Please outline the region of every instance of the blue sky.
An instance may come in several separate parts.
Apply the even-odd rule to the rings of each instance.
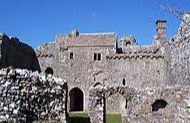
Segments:
[[[175,34],[180,23],[178,19],[171,14],[160,9],[157,5],[155,0],[1,0],[1,5],[0,10],[1,14],[0,19],[0,32],[6,33],[7,35],[17,37],[23,42],[27,43],[33,47],[36,47],[46,42],[53,41],[56,35],[63,33],[65,34],[70,32],[74,29],[78,29],[81,33],[90,32],[114,32],[120,37],[127,35],[135,35],[138,44],[148,44],[152,43],[153,38],[156,33],[156,28],[155,21],[158,19],[167,19],[168,38]],[[162,5],[167,6],[173,6],[174,8],[181,9],[190,10],[190,0],[160,0]]]

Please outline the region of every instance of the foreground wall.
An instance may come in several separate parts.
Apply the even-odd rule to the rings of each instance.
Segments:
[[[109,96],[113,95],[118,94],[124,97],[125,101],[125,105],[123,107],[123,112],[121,113],[122,119],[124,123],[172,123],[180,123],[184,122],[185,123],[190,122],[189,115],[190,115],[189,110],[190,102],[189,104],[190,99],[189,95],[190,91],[190,87],[188,86],[170,86],[158,88],[148,88],[137,90],[133,88],[129,87],[115,86],[104,86],[98,85],[96,86],[91,88],[90,92],[89,105],[89,114],[91,122],[92,123],[105,123],[106,121],[106,111],[105,106],[107,105],[106,101]]]
[[[48,122],[52,121],[57,122],[66,123],[66,98],[67,88],[66,83],[64,80],[57,78],[54,77],[50,74],[40,74],[36,72],[29,71],[25,69],[13,69],[11,66],[10,68],[2,69],[0,71],[0,122],[10,122],[19,123],[21,122],[28,123],[36,121],[37,122],[43,121],[44,122]]]

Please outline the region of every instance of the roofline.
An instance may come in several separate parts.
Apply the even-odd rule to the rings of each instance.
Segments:
[[[79,33],[79,35],[115,35],[117,33],[113,32],[101,32],[103,33],[99,32],[101,33]]]

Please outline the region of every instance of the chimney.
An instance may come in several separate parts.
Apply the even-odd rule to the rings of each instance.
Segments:
[[[168,21],[164,20],[158,20],[156,21],[157,29],[157,39],[160,43],[161,45],[165,40],[166,42],[166,22]]]

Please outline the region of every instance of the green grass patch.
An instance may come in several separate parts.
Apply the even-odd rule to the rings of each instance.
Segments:
[[[121,115],[119,114],[107,114],[106,117],[106,123],[122,123],[121,119]]]
[[[69,114],[70,118],[70,123],[90,123],[90,120],[87,113],[71,113]],[[106,123],[122,123],[121,119],[121,115],[117,114],[107,114],[106,117]]]

